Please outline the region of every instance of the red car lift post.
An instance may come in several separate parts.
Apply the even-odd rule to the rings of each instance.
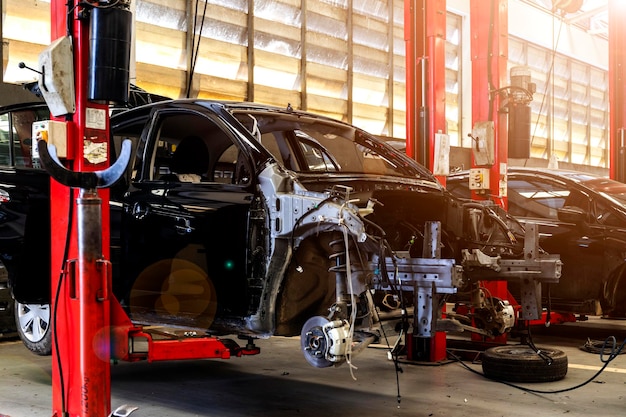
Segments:
[[[113,294],[111,288],[111,266],[109,261],[110,235],[109,192],[105,187],[112,185],[123,172],[130,157],[130,143],[124,143],[118,161],[109,168],[109,101],[128,101],[128,75],[123,73],[130,58],[130,13],[126,9],[130,3],[123,1],[96,11],[97,2],[52,0],[51,5],[51,34],[53,40],[67,36],[72,39],[75,98],[75,110],[53,120],[65,122],[67,152],[63,166],[51,157],[46,143],[37,143],[42,162],[52,177],[63,181],[51,180],[51,301],[53,342],[52,403],[54,417],[102,417],[111,415],[110,360],[157,361],[184,359],[226,358],[257,354],[261,351],[252,342],[242,349],[234,341],[208,337],[184,337],[157,330],[147,330],[134,325]],[[85,154],[86,142],[106,146],[106,159],[102,161]],[[73,191],[77,188],[81,190],[78,199]],[[143,341],[143,348],[136,348]]]
[[[71,188],[51,179],[51,244],[52,298],[51,302],[53,341],[52,403],[54,416],[108,416],[110,412],[110,378],[109,349],[110,268],[107,261],[109,249],[109,192],[103,188],[98,194],[87,196],[83,194],[77,200]],[[83,146],[86,139],[107,143],[109,135],[108,105],[87,101],[87,83],[89,51],[89,21],[80,15],[84,10],[77,1],[52,0],[51,5],[51,41],[68,35],[72,42],[76,112],[55,120],[66,122],[68,150],[66,164],[69,169],[79,172],[93,171],[108,167],[108,159],[102,163],[94,164],[85,159]],[[85,236],[79,236],[78,222],[87,219],[75,219],[74,213],[86,212],[100,216],[102,228],[90,237],[101,241],[87,243],[89,252],[100,245],[98,259],[86,259],[85,247],[79,248],[79,239],[86,243]],[[89,107],[103,117],[96,127],[86,128],[86,112]],[[65,264],[65,260],[76,260]]]
[[[609,157],[610,177],[622,182],[626,182],[626,106],[624,102],[626,98],[626,28],[623,23],[626,18],[626,3],[618,0],[609,0],[609,7],[609,81],[610,119],[610,142],[608,147]]]
[[[446,27],[446,0],[405,0],[404,7],[406,70],[406,123],[407,129],[406,154],[433,171],[436,133],[446,133],[445,102],[445,59]],[[412,360],[418,358],[426,358],[433,363],[446,359],[446,332],[436,332],[430,339],[413,335],[407,336],[407,359]],[[438,178],[445,186],[445,177]]]
[[[506,181],[508,158],[508,117],[506,113],[500,111],[501,103],[501,96],[493,92],[507,84],[508,34],[508,0],[471,0],[470,5],[471,46],[472,66],[472,123],[492,121],[494,131],[494,164],[485,167],[489,169],[489,191],[484,195],[473,192],[472,197],[476,199],[491,199],[505,209],[508,208],[506,193],[507,185]],[[507,281],[490,281],[481,284],[489,290],[491,296],[503,299],[508,299]],[[496,337],[495,342],[506,342],[506,335]],[[476,166],[473,158],[472,167]]]

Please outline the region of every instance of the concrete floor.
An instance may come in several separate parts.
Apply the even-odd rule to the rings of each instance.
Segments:
[[[397,401],[396,373],[384,347],[371,347],[354,359],[354,381],[346,364],[336,368],[317,369],[309,366],[300,353],[298,338],[273,338],[257,342],[262,351],[260,355],[224,360],[202,360],[156,363],[121,363],[112,367],[112,410],[123,404],[139,407],[131,416],[174,416],[178,417],[201,416],[395,416],[516,416],[622,416],[625,411],[626,356],[620,355],[592,382],[574,390],[557,393],[532,393],[486,379],[455,362],[440,365],[426,364],[402,364],[403,373],[399,375],[401,401]],[[51,357],[38,357],[29,352],[17,340],[0,342],[0,417],[51,417]],[[544,391],[561,390],[577,386],[593,376],[603,365],[599,355],[580,350],[587,339],[600,340],[612,335],[621,343],[626,335],[626,321],[613,321],[591,318],[589,322],[553,326],[548,330],[535,331],[535,345],[560,348],[568,355],[569,366],[567,375],[562,381],[519,385],[529,388]],[[482,371],[480,364],[467,362],[466,366],[478,372]]]

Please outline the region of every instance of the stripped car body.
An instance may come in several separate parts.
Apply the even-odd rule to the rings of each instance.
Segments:
[[[416,313],[413,324],[425,338],[435,333],[444,295],[454,293],[464,279],[498,279],[498,270],[516,271],[513,278],[558,280],[559,260],[526,253],[523,230],[494,205],[459,200],[448,193],[428,170],[398,151],[354,126],[310,113],[255,104],[192,100],[172,100],[143,106],[114,115],[111,120],[113,160],[120,151],[123,140],[132,142],[132,158],[125,176],[111,190],[111,258],[113,265],[113,292],[133,323],[190,329],[217,336],[231,334],[249,338],[301,335],[305,358],[314,366],[323,367],[344,363],[360,349],[379,337],[380,323],[386,316],[396,319],[427,297],[429,314]],[[25,276],[9,269],[13,296],[21,303],[47,303],[50,299],[49,276]],[[482,330],[489,334],[508,330],[502,326]],[[491,309],[488,314],[511,314]]]

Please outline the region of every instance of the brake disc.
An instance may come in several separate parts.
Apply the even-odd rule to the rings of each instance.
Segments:
[[[333,362],[329,361],[326,356],[329,349],[328,340],[323,328],[326,325],[330,322],[327,318],[320,316],[316,316],[309,319],[304,325],[301,332],[301,348],[305,358],[313,367],[323,368],[332,366]]]

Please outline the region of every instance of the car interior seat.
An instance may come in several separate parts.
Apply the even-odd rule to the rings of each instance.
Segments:
[[[195,136],[188,136],[183,139],[176,148],[171,160],[170,167],[171,172],[175,174],[180,182],[199,182],[206,176],[209,165],[209,153],[206,145],[202,138]]]

